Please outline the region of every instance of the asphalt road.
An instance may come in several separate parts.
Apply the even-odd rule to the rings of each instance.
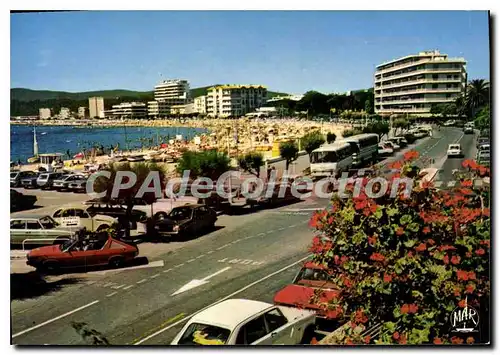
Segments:
[[[225,216],[218,221],[217,225],[223,228],[194,240],[175,250],[157,255],[149,260],[152,267],[104,272],[93,278],[83,278],[76,274],[69,275],[61,286],[39,296],[11,301],[12,339],[13,344],[74,344],[85,344],[81,338],[71,326],[71,322],[84,322],[104,335],[111,344],[120,345],[132,344],[151,345],[167,345],[191,315],[215,302],[228,298],[247,298],[271,302],[275,292],[291,281],[308,254],[307,250],[313,234],[307,224],[311,210],[324,207],[329,201],[313,199],[271,210],[265,210],[243,216]],[[468,158],[473,156],[475,144],[474,135],[463,136],[461,130],[453,128],[443,128],[432,137],[422,140],[416,148],[423,156],[433,158],[433,165],[442,169],[440,175],[444,178],[451,177],[451,171],[460,167],[462,159],[446,159],[446,151],[448,144],[460,142]]]

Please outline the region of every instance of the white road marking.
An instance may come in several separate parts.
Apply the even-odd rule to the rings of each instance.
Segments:
[[[194,315],[206,309],[211,307],[216,304],[228,299],[272,277],[310,258],[309,255],[299,260],[262,278],[245,286],[242,288],[230,294],[200,310],[192,313],[186,316],[182,319],[165,327],[133,344],[134,345],[139,345],[152,338],[190,319]]]
[[[134,285],[130,285],[125,287],[124,286],[123,290],[126,290],[131,288],[135,286]]]
[[[118,291],[115,291],[111,293],[107,295],[106,296],[106,297],[110,297],[118,293]]]
[[[289,228],[293,228],[296,227],[296,224],[293,224],[289,226]]]
[[[84,309],[99,302],[99,300],[96,300],[92,302],[80,307],[68,312],[49,320],[32,327],[24,330],[13,335],[12,334],[12,338],[14,338],[26,333],[44,326],[53,322],[60,319]]]
[[[163,273],[166,273],[171,271],[172,270],[174,269],[170,268],[168,269],[163,271]]]
[[[204,254],[203,254],[201,255],[200,255],[197,257],[195,258],[198,259],[204,257]]]
[[[191,262],[195,261],[194,257],[193,259],[189,259],[187,262],[187,263],[191,263]]]
[[[175,268],[179,267],[184,266],[184,263],[180,263],[182,264],[179,264],[173,267],[177,267]]]
[[[270,234],[274,232],[274,230],[269,230],[271,231],[267,231],[266,234]]]
[[[125,284],[121,284],[123,285],[113,286],[110,288],[114,289],[119,289],[125,286]]]
[[[147,281],[147,279],[142,279],[142,280],[135,282],[138,284],[139,284],[143,283]]]
[[[159,272],[158,274],[156,274],[149,277],[152,279],[153,279],[161,275]]]
[[[266,234],[264,233],[260,233],[256,236],[263,236]]]
[[[92,274],[104,275],[110,273],[124,272],[124,271],[140,269],[147,268],[159,267],[163,267],[164,266],[164,262],[163,260],[159,260],[157,261],[151,262],[147,264],[135,266],[127,267],[128,268],[113,269],[102,271],[100,271],[92,272]]]
[[[286,229],[285,227],[282,227],[277,230],[282,231]]]
[[[224,248],[225,248],[231,244],[229,243],[230,244],[226,244],[216,249],[216,250],[220,250]]]
[[[207,252],[207,254],[211,254],[215,252],[212,250],[211,250]]]
[[[315,207],[317,208],[303,208],[285,209],[279,211],[281,212],[301,212],[312,211],[316,211],[322,209],[319,207]]]
[[[182,293],[196,287],[201,286],[209,282],[208,280],[211,278],[216,276],[232,268],[230,267],[226,267],[212,274],[207,276],[204,278],[200,280],[196,279],[192,280],[188,283],[172,294],[172,296]]]
[[[116,284],[113,282],[109,282],[105,284],[104,283],[103,287],[107,287]]]

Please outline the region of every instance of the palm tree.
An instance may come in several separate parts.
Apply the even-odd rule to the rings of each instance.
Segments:
[[[471,113],[471,117],[474,117],[475,113],[484,105],[489,103],[489,83],[483,79],[475,79],[470,82],[467,89],[467,93],[466,100],[467,106]]]
[[[456,113],[459,117],[461,117],[465,116],[467,111],[467,106],[466,97],[463,95],[461,95],[457,97],[455,101]]]

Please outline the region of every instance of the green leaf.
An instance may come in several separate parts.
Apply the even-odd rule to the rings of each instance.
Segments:
[[[393,310],[393,316],[396,318],[400,318],[401,316],[400,310],[400,306],[396,306]]]
[[[411,222],[412,221],[412,217],[410,215],[406,214],[404,215],[400,218],[400,223],[403,225],[405,225]]]
[[[386,209],[386,212],[389,217],[391,217],[395,215],[400,211],[396,208],[395,208],[390,207]]]
[[[407,229],[408,229],[413,232],[418,232],[419,228],[420,228],[418,223],[412,222],[414,223],[410,223],[407,227]]]
[[[408,240],[403,243],[407,248],[411,248],[419,241],[416,239],[410,239],[412,240]]]
[[[383,209],[379,206],[374,214],[374,216],[378,219],[382,218],[383,214]]]
[[[394,333],[396,330],[396,324],[393,322],[386,322],[385,324],[384,322],[384,327],[389,331],[392,333]]]

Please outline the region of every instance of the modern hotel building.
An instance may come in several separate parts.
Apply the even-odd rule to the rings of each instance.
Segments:
[[[207,116],[216,117],[242,116],[262,106],[266,103],[267,95],[267,91],[266,87],[259,85],[220,85],[209,88],[207,92],[206,103]]]
[[[464,58],[450,58],[436,50],[421,52],[415,55],[410,55],[378,65],[376,69],[374,84],[375,112],[380,115],[403,114],[410,114],[429,115],[433,105],[452,103],[460,95],[465,92],[467,83],[466,62]]]
[[[188,80],[175,79],[171,80],[164,80],[154,87],[154,101],[148,101],[148,116],[153,117],[170,116],[171,107],[174,106],[185,105],[189,103],[190,99],[190,88]]]

